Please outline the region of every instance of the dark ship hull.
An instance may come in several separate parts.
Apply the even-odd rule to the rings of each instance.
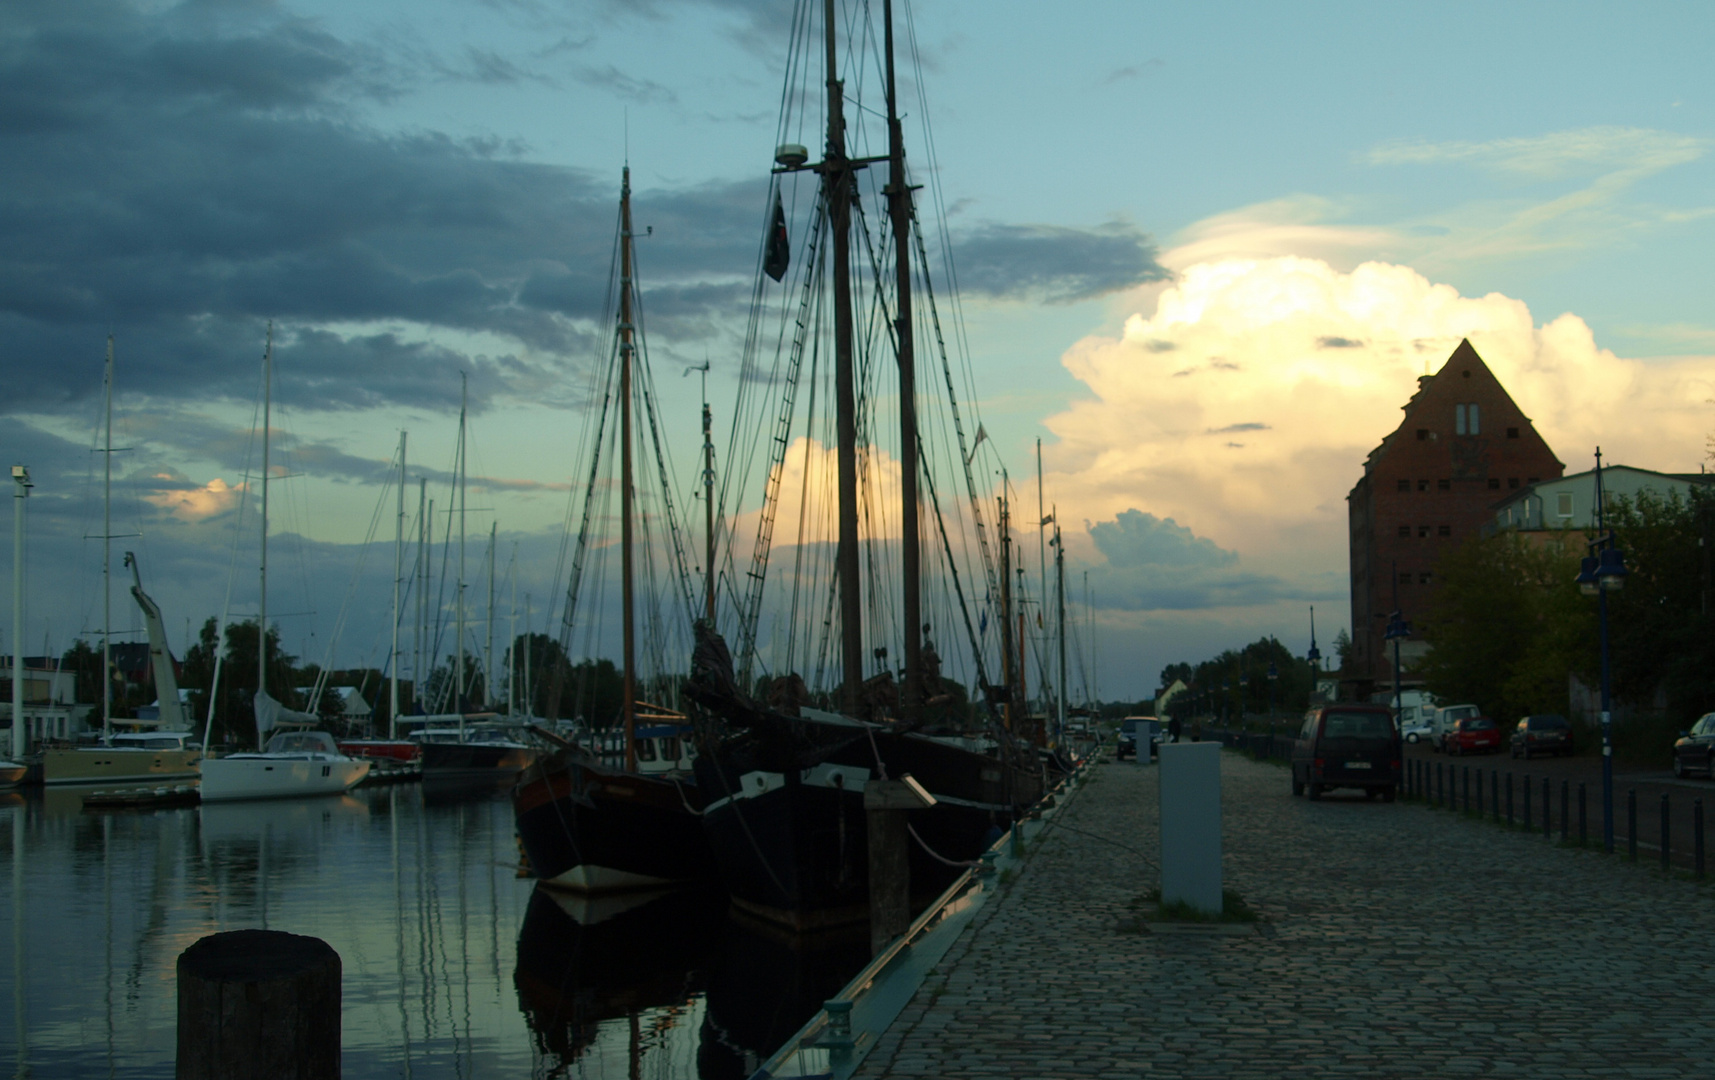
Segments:
[[[635,774],[606,767],[575,751],[560,751],[532,765],[520,776],[513,793],[517,831],[534,875],[552,888],[590,892],[660,887],[683,882],[712,880],[716,874],[713,854],[699,814],[703,801],[697,784],[680,779]]]

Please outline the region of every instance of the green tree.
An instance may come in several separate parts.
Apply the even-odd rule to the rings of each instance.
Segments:
[[[79,637],[62,656],[62,670],[75,672],[75,700],[80,703],[100,703],[102,699],[102,658],[100,650],[96,649],[85,639]]]
[[[1351,665],[1354,646],[1350,635],[1345,628],[1340,628],[1333,642],[1334,652],[1338,665],[1335,673],[1344,674]]]

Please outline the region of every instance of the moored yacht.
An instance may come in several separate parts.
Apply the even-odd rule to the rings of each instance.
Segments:
[[[360,782],[369,772],[371,763],[342,754],[329,734],[319,731],[290,731],[273,734],[261,752],[232,754],[202,762],[201,798],[205,802],[341,794]]]
[[[92,747],[50,748],[43,752],[43,782],[48,785],[62,785],[123,782],[151,783],[163,780],[197,777],[201,752],[190,744],[191,733],[183,731],[147,731],[116,734],[105,744]]]

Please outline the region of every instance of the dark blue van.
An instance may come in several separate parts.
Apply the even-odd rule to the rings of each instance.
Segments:
[[[1305,794],[1314,801],[1325,791],[1338,788],[1361,788],[1367,797],[1393,802],[1401,779],[1401,741],[1390,707],[1353,703],[1320,705],[1308,711],[1294,744],[1291,764],[1293,796]]]

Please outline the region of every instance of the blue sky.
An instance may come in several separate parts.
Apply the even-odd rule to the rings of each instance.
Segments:
[[[1706,5],[1041,4],[920,0],[910,5],[940,189],[967,290],[964,307],[985,425],[1016,478],[1043,438],[1050,500],[1061,506],[1073,565],[1099,583],[1104,692],[1143,694],[1160,667],[1273,633],[1302,653],[1313,602],[1324,643],[1346,619],[1343,497],[1420,374],[1468,333],[1573,472],[1598,441],[1628,464],[1695,470],[1715,393],[1715,337],[1703,264],[1715,235],[1711,84],[1703,54],[1715,17]],[[51,6],[8,2],[0,42],[0,252],[0,363],[12,384],[0,449],[36,472],[30,636],[61,650],[97,609],[88,475],[105,334],[118,336],[123,507],[163,607],[199,621],[221,609],[264,320],[281,324],[279,396],[296,474],[280,529],[300,534],[298,598],[274,600],[289,645],[316,656],[330,631],[401,427],[438,481],[450,465],[460,371],[471,375],[473,473],[500,479],[471,502],[519,552],[521,591],[548,595],[573,456],[566,431],[594,347],[621,161],[631,160],[652,314],[664,409],[695,425],[697,384],[676,371],[709,356],[716,416],[735,391],[735,303],[747,291],[775,131],[789,0],[366,4],[76,0]],[[383,623],[374,581],[342,646],[346,661],[373,660]],[[919,123],[917,69],[905,64],[907,112]],[[675,442],[690,478],[695,433]]]

